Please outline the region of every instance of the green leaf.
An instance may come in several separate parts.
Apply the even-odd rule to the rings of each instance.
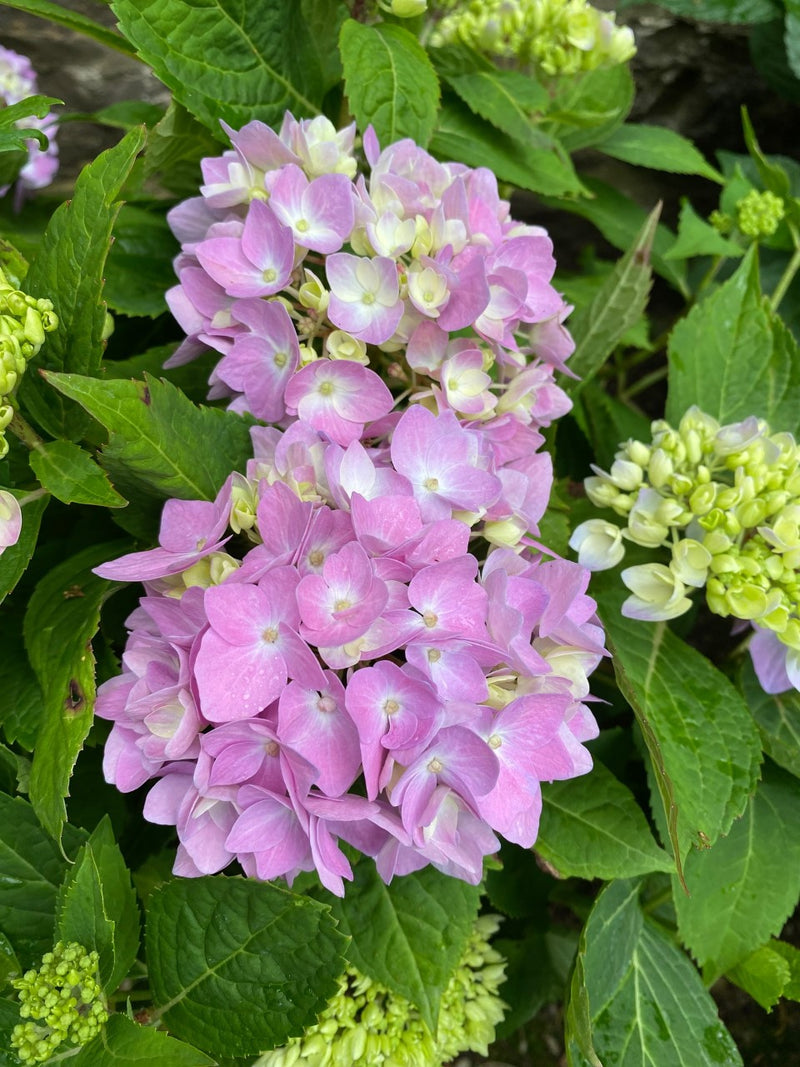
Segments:
[[[659,6],[667,9],[680,16],[698,20],[736,24],[751,24],[770,21],[776,17],[777,7],[773,0],[659,0]]]
[[[578,393],[577,405],[572,413],[592,443],[597,463],[602,466],[610,466],[619,443],[628,439],[641,440],[649,439],[651,435],[650,421],[640,412],[624,404],[596,382],[591,382]]]
[[[341,57],[338,48],[331,47],[331,42],[338,39],[341,27],[348,15],[348,6],[341,0],[301,0],[303,22],[308,28],[311,43],[322,73],[324,91],[340,83],[343,77]]]
[[[796,832],[800,819],[800,782],[781,770],[768,768],[742,818],[733,823],[727,836],[720,838],[711,850],[689,854],[685,864],[685,876],[690,895],[674,893],[680,938],[703,968],[704,977],[710,983],[779,931],[794,908],[800,895],[800,841]]]
[[[68,9],[60,3],[50,2],[50,0],[3,0],[5,6],[44,18],[51,22],[87,36],[101,44],[129,56],[133,56],[133,50],[125,38],[114,31],[99,24],[82,14]]]
[[[112,993],[126,976],[136,958],[139,946],[139,917],[137,901],[130,874],[114,837],[109,820],[106,815],[78,854],[59,891],[56,912],[56,937],[61,940],[78,942],[89,950],[97,950],[99,957],[99,978],[105,993]]]
[[[638,900],[639,886],[635,881],[613,881],[599,896],[587,922],[572,983],[567,1013],[581,993],[580,982],[582,977],[588,997],[594,1047],[600,1062],[618,1067],[641,1067],[645,1064],[661,1067],[741,1067],[742,1062],[730,1033],[721,1025],[714,1002],[688,959],[658,925],[643,915]],[[598,1064],[581,1049],[576,1032],[567,1026],[567,1056],[570,1067]]]
[[[796,398],[800,383],[800,348],[778,316],[772,313],[767,300],[761,296],[756,249],[753,245],[735,274],[677,324],[669,339],[669,387],[666,415],[668,421],[677,423],[690,405],[696,404],[724,424],[753,415],[767,419],[774,430],[796,431],[800,423]]]
[[[633,79],[627,64],[580,73],[571,77],[566,76],[556,79],[548,118],[550,127],[561,143],[571,152],[593,145],[605,138],[624,121],[631,109],[635,93]]]
[[[205,157],[220,155],[219,130],[214,130],[215,136],[186,110],[173,99],[163,118],[154,128],[149,138],[147,152],[143,159],[144,176],[151,177],[157,175],[162,185],[176,196],[182,198],[195,197],[202,180],[200,161]]]
[[[531,140],[535,127],[531,116],[546,111],[551,101],[547,89],[532,77],[519,71],[498,69],[481,55],[466,47],[451,47],[433,50],[431,57],[438,72],[473,112],[510,136],[524,142]]]
[[[676,243],[665,253],[665,259],[670,260],[688,259],[697,256],[724,256],[740,258],[744,253],[744,249],[733,241],[724,237],[712,226],[697,215],[687,198],[681,198],[681,205]]]
[[[104,296],[111,309],[131,316],[154,317],[168,310],[164,293],[177,282],[172,263],[179,249],[164,216],[132,206],[125,206],[121,210],[114,228],[114,241],[107,260]]]
[[[767,694],[758,681],[748,655],[739,675],[739,686],[760,732],[763,750],[781,767],[800,778],[800,693],[792,689],[780,694]]]
[[[755,164],[764,187],[782,199],[788,198],[792,192],[789,176],[781,165],[770,160],[762,152],[746,108],[742,106],[742,122],[745,141],[749,154]],[[790,9],[794,6],[800,13],[800,4],[796,4],[791,0],[788,5]],[[789,53],[790,63],[793,56]],[[787,17],[787,24],[792,15]]]
[[[105,381],[73,375],[48,374],[47,378],[61,393],[75,400],[110,432],[110,439],[101,454],[101,461],[116,482],[123,475],[125,487],[133,485],[145,494],[186,499],[213,499],[232,469],[242,469],[252,454],[248,421],[236,414],[218,409],[196,406],[174,386],[147,375],[144,382],[119,380]]]
[[[355,866],[353,884],[348,886],[343,900],[334,902],[334,914],[340,921],[343,930],[353,938],[346,955],[357,969],[408,1000],[417,1007],[424,1022],[435,1034],[441,996],[471,934],[479,903],[480,890],[460,880],[443,875],[432,867],[395,879],[387,886],[378,875],[373,863],[366,859]]]
[[[626,251],[632,246],[647,220],[647,213],[627,197],[613,187],[595,179],[586,178],[584,182],[592,198],[573,200],[546,201],[552,206],[578,215],[593,223],[607,240],[618,249]],[[658,224],[653,242],[652,253],[653,269],[688,299],[689,291],[686,280],[686,268],[684,263],[676,263],[665,259],[665,253],[674,245],[675,236],[664,224]]]
[[[71,1067],[163,1067],[213,1067],[214,1061],[198,1050],[169,1036],[163,1032],[142,1026],[121,1014],[113,1014],[109,1019],[102,1033],[89,1044],[80,1049],[75,1057],[68,1060]]]
[[[0,690],[4,694],[0,707],[0,724],[8,744],[17,743],[30,752],[33,748],[44,711],[44,696],[28,659],[22,636],[22,627],[24,612],[24,604],[11,604],[4,608],[2,618],[3,655],[0,659]]]
[[[792,104],[800,104],[800,81],[794,74],[787,59],[787,31],[791,30],[793,37],[800,36],[800,30],[794,18],[788,25],[781,6],[776,9],[773,21],[758,24],[753,27],[749,34],[749,49],[752,62],[765,82],[786,101]]]
[[[118,18],[120,27],[139,55],[181,104],[219,137],[219,121],[224,120],[236,130],[254,118],[278,127],[287,108],[297,117],[316,115],[322,99],[324,85],[317,51],[297,0],[272,0],[267,4],[243,4],[235,0],[113,0],[111,6]]]
[[[13,799],[0,792],[0,869],[3,873],[0,883],[0,927],[12,942],[23,968],[28,967],[52,946],[57,891],[68,864],[56,842],[42,829],[30,804],[18,797]],[[86,837],[82,832],[67,826],[62,843],[71,851]]]
[[[172,1032],[191,1040],[210,1053],[231,1056],[254,1055],[280,1045],[312,1023],[337,988],[337,980],[344,967],[345,938],[336,928],[327,906],[267,883],[222,876],[175,880],[154,891],[148,900],[146,941],[149,975],[154,998]]]
[[[675,131],[665,127],[634,124],[626,124],[617,128],[611,135],[595,145],[598,150],[615,158],[635,165],[671,173],[696,174],[720,184],[724,183],[723,177],[716,168],[712,167],[693,144]]]
[[[92,573],[93,567],[118,554],[119,544],[115,543],[91,546],[57,566],[39,581],[29,602],[24,621],[24,636],[31,664],[41,685],[45,700],[43,720],[37,738],[30,783],[31,802],[44,827],[59,841],[66,818],[65,798],[68,794],[70,775],[92,723],[95,694],[94,659],[90,643],[97,630],[101,604],[117,587]]]
[[[47,148],[49,140],[47,136],[41,129],[22,125],[33,117],[42,118],[46,116],[52,106],[64,103],[57,98],[35,95],[23,99],[0,110],[0,153],[23,151],[27,157],[27,141],[36,140],[42,149]]]
[[[460,103],[450,102],[442,107],[437,128],[431,140],[430,150],[437,158],[462,162],[470,166],[485,166],[491,168],[500,180],[511,183],[527,190],[556,197],[583,194],[585,190],[568,156],[554,140],[537,131],[534,143],[523,143],[503,134],[490,124],[475,116]]]
[[[127,131],[137,126],[155,126],[163,117],[165,113],[165,108],[159,105],[136,99],[117,102],[94,112],[92,116],[93,121]]]
[[[414,36],[402,26],[385,23],[365,26],[351,18],[342,24],[339,39],[348,103],[361,131],[371,122],[383,147],[407,136],[423,147],[427,145],[436,122],[439,99],[439,84],[437,75],[425,51]]]
[[[756,783],[761,756],[759,737],[749,711],[731,682],[704,657],[673,634],[664,623],[646,624],[622,616],[618,610],[627,591],[618,589],[600,595],[600,612],[612,648],[618,685],[635,712],[649,752],[667,820],[675,859],[681,861],[691,846],[706,848],[729,831],[734,819],[741,814]]]
[[[14,489],[5,489],[21,501],[22,519],[22,527],[19,539],[15,544],[5,549],[0,556],[0,603],[11,593],[27,568],[36,546],[43,514],[49,501],[46,496],[38,496]]]
[[[767,944],[763,945],[726,972],[726,977],[749,994],[768,1012],[786,992],[792,983],[793,971],[791,964],[784,954],[785,949],[790,949],[795,957],[795,982],[800,978],[800,952],[793,946],[783,943],[783,952],[774,947],[782,943],[771,940]]]
[[[102,299],[103,277],[113,224],[120,206],[117,199],[144,141],[144,133],[138,129],[126,135],[118,145],[103,153],[83,170],[76,183],[73,197],[58,208],[52,217],[25,279],[26,291],[35,297],[51,299],[59,320],[58,328],[48,335],[37,361],[37,365],[56,370],[92,374],[99,368],[105,343],[102,338],[106,312]],[[21,383],[19,396],[35,420],[53,436],[79,439],[88,422],[44,385],[39,374],[26,374]]]
[[[573,385],[571,392],[577,392],[585,382],[592,378],[631,327],[640,319],[646,308],[652,283],[651,254],[661,208],[659,204],[648,217],[631,246],[603,283],[589,307],[580,309],[571,317],[569,325],[576,344],[576,349],[570,360],[569,369],[582,380]]]
[[[99,468],[92,457],[78,445],[68,441],[60,440],[42,444],[30,454],[29,460],[31,467],[42,485],[58,499],[67,504],[76,503],[115,508],[124,507],[127,503],[111,485],[104,471]]]
[[[653,839],[644,814],[629,790],[600,763],[596,761],[590,774],[572,781],[542,784],[543,806],[538,837],[535,846],[536,851],[564,877],[597,878],[608,880],[621,877],[630,877],[656,870],[672,872],[675,864]]]
[[[7,985],[7,981],[10,977],[21,974],[21,967],[11,944],[5,934],[0,931],[0,989]]]

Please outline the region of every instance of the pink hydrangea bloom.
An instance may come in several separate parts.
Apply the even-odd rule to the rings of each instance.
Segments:
[[[528,848],[535,842],[541,805],[541,782],[584,774],[592,765],[584,743],[598,731],[587,705],[588,676],[603,654],[603,636],[585,589],[588,575],[579,565],[526,550],[495,549],[482,566],[471,550],[470,529],[456,514],[467,503],[481,514],[496,500],[499,482],[492,459],[450,413],[437,416],[415,405],[366,446],[355,441],[346,448],[301,421],[286,431],[255,429],[256,456],[245,475],[231,475],[215,502],[172,501],[165,509],[160,546],[97,568],[106,577],[145,580],[146,594],[131,618],[122,674],[100,686],[96,712],[114,723],[105,756],[105,777],[127,791],[156,778],[145,805],[146,818],[176,827],[180,842],[175,871],[188,876],[220,870],[235,859],[251,877],[292,879],[301,871],[316,870],[324,886],[339,894],[353,873],[340,845],[346,841],[373,857],[384,879],[429,865],[474,883],[482,877],[484,855],[498,849],[497,833]],[[452,500],[442,494],[433,510],[419,504],[412,455],[432,453],[437,434],[447,463],[464,470]],[[237,499],[251,498],[255,521],[235,540]]]

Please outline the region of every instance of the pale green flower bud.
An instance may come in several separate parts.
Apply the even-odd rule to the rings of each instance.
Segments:
[[[659,489],[666,485],[668,481],[674,472],[674,467],[672,459],[668,453],[662,448],[656,448],[653,452],[648,467],[648,477],[650,482],[654,488]]]
[[[644,472],[639,465],[629,460],[621,459],[616,459],[611,466],[610,475],[611,480],[620,490],[631,491],[636,490],[641,486]]]
[[[746,620],[756,620],[767,611],[768,604],[766,595],[763,590],[750,583],[744,583],[729,589],[725,598],[730,614],[738,618]]]
[[[634,594],[622,604],[622,614],[626,617],[648,621],[662,621],[678,617],[686,612],[691,606],[691,602],[685,595],[685,587],[681,580],[667,567],[660,564],[653,563],[626,568],[620,575],[626,587]]]
[[[10,425],[14,415],[14,408],[8,403],[0,405],[0,434]]]
[[[592,519],[580,524],[574,531],[569,541],[569,546],[578,553],[578,560],[581,565],[592,571],[609,569],[621,561],[625,553],[621,529],[614,524],[600,519]]]
[[[330,294],[316,275],[308,269],[304,270],[306,280],[298,291],[298,296],[303,307],[314,310],[321,314],[326,312],[329,302]]]
[[[337,329],[331,332],[326,339],[325,346],[331,358],[348,360],[365,365],[369,365],[369,358],[367,354],[367,347],[365,342],[342,330]]]
[[[736,510],[736,516],[743,528],[749,528],[756,527],[766,519],[767,511],[766,502],[762,499],[753,499],[739,505]]]
[[[717,490],[716,484],[707,484],[698,485],[691,494],[689,498],[689,508],[695,516],[702,516],[707,514],[714,506],[716,500]]]
[[[624,535],[635,543],[647,547],[655,548],[663,544],[669,533],[669,528],[666,522],[659,515],[660,506],[664,503],[663,498],[653,489],[645,488],[640,491],[628,516],[628,526]]]
[[[772,236],[776,231],[785,214],[785,204],[782,198],[769,191],[760,192],[752,188],[747,195],[736,203],[737,223],[740,231],[745,235],[755,239]]]
[[[714,451],[720,457],[726,457],[744,450],[761,436],[767,425],[753,415],[738,423],[724,426],[716,434],[714,440]]]
[[[616,487],[607,477],[603,475],[585,478],[584,485],[587,496],[596,507],[615,507],[616,503],[621,495]]]
[[[393,15],[399,18],[411,18],[424,13],[427,9],[427,0],[381,0],[381,7]]]
[[[673,545],[672,554],[671,570],[684,584],[695,587],[700,588],[705,584],[712,557],[710,552],[699,542],[690,538],[686,538]]]
[[[645,444],[637,440],[629,439],[625,444],[620,453],[618,453],[617,458],[625,458],[643,468],[647,468],[651,460],[652,450]]]

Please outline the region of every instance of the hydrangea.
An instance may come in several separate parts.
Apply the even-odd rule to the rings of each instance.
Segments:
[[[175,209],[171,220],[183,242],[172,304],[191,334],[177,358],[190,358],[205,344],[220,351],[213,391],[274,426],[253,428],[254,456],[244,473],[232,473],[215,501],[167,501],[157,547],[102,566],[97,572],[110,579],[145,582],[146,595],[131,618],[122,674],[102,686],[96,711],[114,723],[105,751],[105,777],[127,792],[157,777],[144,806],[147,819],[178,828],[177,874],[214,873],[236,859],[248,875],[269,880],[315,869],[325,886],[339,895],[352,873],[341,840],[373,857],[384,880],[430,865],[476,885],[500,835],[529,848],[537,837],[542,782],[585,773],[592,765],[583,743],[598,731],[587,705],[589,675],[605,651],[584,567],[551,556],[536,539],[553,480],[540,429],[570,406],[552,373],[572,351],[562,298],[552,287],[552,245],[542,230],[513,222],[489,172],[438,162],[407,140],[380,152],[372,134],[364,137],[372,172],[355,180],[354,128],[338,132],[323,119],[299,122],[287,116],[279,135],[256,121],[230,136],[235,149],[204,164],[204,196]]]
[[[599,10],[583,0],[475,0],[465,3],[454,0],[440,0],[436,6],[445,13],[430,40],[437,46],[460,41],[490,56],[506,60],[513,59],[546,75],[570,75],[600,67],[614,66],[628,61],[636,52],[632,30],[616,26],[614,13]]]
[[[73,942],[57,942],[52,951],[45,954],[38,969],[29,970],[21,977],[10,981],[20,1000],[20,1016],[28,1021],[17,1024],[12,1031],[11,1044],[19,1060],[26,1064],[44,1063],[65,1044],[74,1050],[92,1040],[99,1032],[108,1015],[107,1009],[98,980],[98,955],[96,951],[87,952],[80,944]]]
[[[4,271],[0,267],[0,459],[7,454],[9,446],[5,438],[5,432],[14,415],[13,395],[31,359],[38,354],[46,338],[46,333],[54,331],[58,325],[58,319],[53,310],[52,302],[44,298],[36,299],[24,293],[11,284]]]
[[[630,440],[621,446],[608,473],[598,469],[585,483],[587,495],[598,507],[609,507],[627,522],[624,527],[592,518],[575,529],[570,542],[582,564],[595,571],[613,566],[623,558],[625,540],[649,549],[668,548],[671,557],[668,564],[650,563],[628,567],[620,576],[632,593],[621,609],[626,616],[651,621],[675,618],[690,609],[692,590],[704,588],[707,605],[716,614],[750,622],[756,631],[749,645],[756,673],[767,693],[800,687],[800,449],[790,433],[772,433],[766,421],[753,417],[725,426],[696,408],[689,409],[676,429],[661,419],[652,424],[653,437],[649,443]]]
[[[326,887],[339,894],[351,872],[340,839],[373,856],[384,880],[429,864],[476,884],[481,879],[483,857],[499,848],[495,832],[528,848],[535,840],[541,803],[540,782],[585,773],[592,762],[582,743],[598,732],[587,706],[588,676],[603,654],[603,636],[586,590],[588,571],[570,562],[498,547],[481,566],[469,543],[479,529],[459,516],[490,516],[504,495],[501,465],[481,432],[415,404],[367,446],[356,440],[344,446],[302,420],[285,430],[254,427],[255,456],[245,474],[231,475],[214,502],[168,501],[161,521],[160,547],[100,566],[102,577],[144,581],[146,593],[131,618],[122,674],[101,686],[96,712],[114,723],[105,751],[105,775],[125,792],[158,777],[144,805],[147,819],[178,827],[177,874],[213,873],[236,858],[247,873],[266,880],[315,868]]]
[[[427,1067],[438,1067],[453,1060],[460,1052],[473,1051],[486,1055],[497,1025],[503,1018],[505,1006],[497,994],[505,974],[505,960],[488,942],[500,925],[497,916],[487,915],[478,918],[461,958],[442,994],[437,1031],[432,1035],[413,1004],[349,966],[342,976],[337,994],[331,999],[317,1022],[283,1047],[264,1054],[254,1067],[380,1067],[384,1065],[407,1067],[423,1064]]]
[[[28,117],[16,123],[21,128],[41,130],[48,138],[47,147],[43,150],[35,139],[28,140],[28,157],[19,174],[17,181],[17,195],[18,201],[26,191],[38,189],[50,184],[58,167],[58,148],[55,140],[56,126],[55,116],[51,113],[42,118]],[[0,107],[10,106],[38,93],[36,75],[28,58],[0,45]],[[10,186],[0,186],[0,197],[7,193]]]
[[[279,134],[256,120],[237,132],[225,127],[233,147],[221,157],[203,160],[203,194],[176,207],[168,218],[183,249],[175,264],[180,281],[166,296],[187,337],[169,363],[187,362],[209,347],[220,354],[211,378],[211,398],[228,397],[233,408],[284,427],[300,417],[343,446],[362,437],[366,424],[389,414],[397,394],[508,439],[509,462],[520,462],[537,449],[536,431],[569,409],[569,401],[553,379],[575,347],[562,323],[569,309],[551,283],[555,265],[551,242],[544,229],[514,221],[489,169],[439,162],[408,139],[381,149],[371,129],[363,138],[368,170],[357,177],[354,125],[338,132],[324,117],[299,122],[287,113]]]

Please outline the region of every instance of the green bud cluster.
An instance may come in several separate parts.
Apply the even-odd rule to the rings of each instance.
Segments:
[[[11,981],[20,999],[20,1016],[28,1021],[16,1025],[12,1031],[11,1044],[18,1058],[25,1064],[44,1063],[63,1045],[82,1046],[92,1040],[99,1032],[108,1015],[98,978],[98,955],[96,951],[88,952],[79,944],[58,942],[52,952],[45,953],[38,970],[29,970],[21,978]]]
[[[584,0],[473,0],[464,4],[439,3],[439,8],[448,11],[437,25],[430,42],[437,46],[460,41],[492,57],[515,60],[524,66],[530,66],[548,75],[572,75],[585,71],[622,64],[631,58],[636,52],[632,30],[615,25],[615,14],[599,11]]]
[[[499,927],[497,916],[483,916],[478,919],[460,960],[442,996],[436,1036],[432,1034],[411,1003],[350,966],[342,976],[337,993],[329,1002],[316,1024],[284,1046],[266,1053],[258,1060],[256,1067],[420,1067],[440,1067],[464,1051],[470,1050],[486,1055],[497,1024],[503,1017],[505,1006],[496,993],[504,980],[505,960],[488,943]]]
[[[650,443],[629,440],[619,448],[609,472],[599,470],[585,482],[587,495],[596,506],[610,508],[627,521],[623,529],[601,520],[590,520],[577,528],[571,540],[582,562],[593,570],[613,566],[624,556],[624,540],[649,548],[669,547],[670,564],[653,563],[628,568],[621,577],[633,594],[622,609],[628,616],[653,620],[677,617],[690,607],[686,589],[705,588],[707,604],[717,615],[751,621],[774,632],[785,645],[800,651],[800,448],[789,433],[772,433],[767,423],[754,417],[726,426],[695,408],[688,410],[676,430],[662,419],[653,423]]]
[[[785,205],[783,199],[769,191],[760,192],[752,188],[746,196],[736,203],[737,225],[741,233],[754,239],[772,236],[776,231],[785,214]]]
[[[30,361],[39,351],[45,339],[45,334],[57,329],[58,323],[51,301],[44,299],[36,299],[13,287],[0,268],[0,459],[8,452],[8,446],[3,433],[11,421],[14,413],[11,398]]]

